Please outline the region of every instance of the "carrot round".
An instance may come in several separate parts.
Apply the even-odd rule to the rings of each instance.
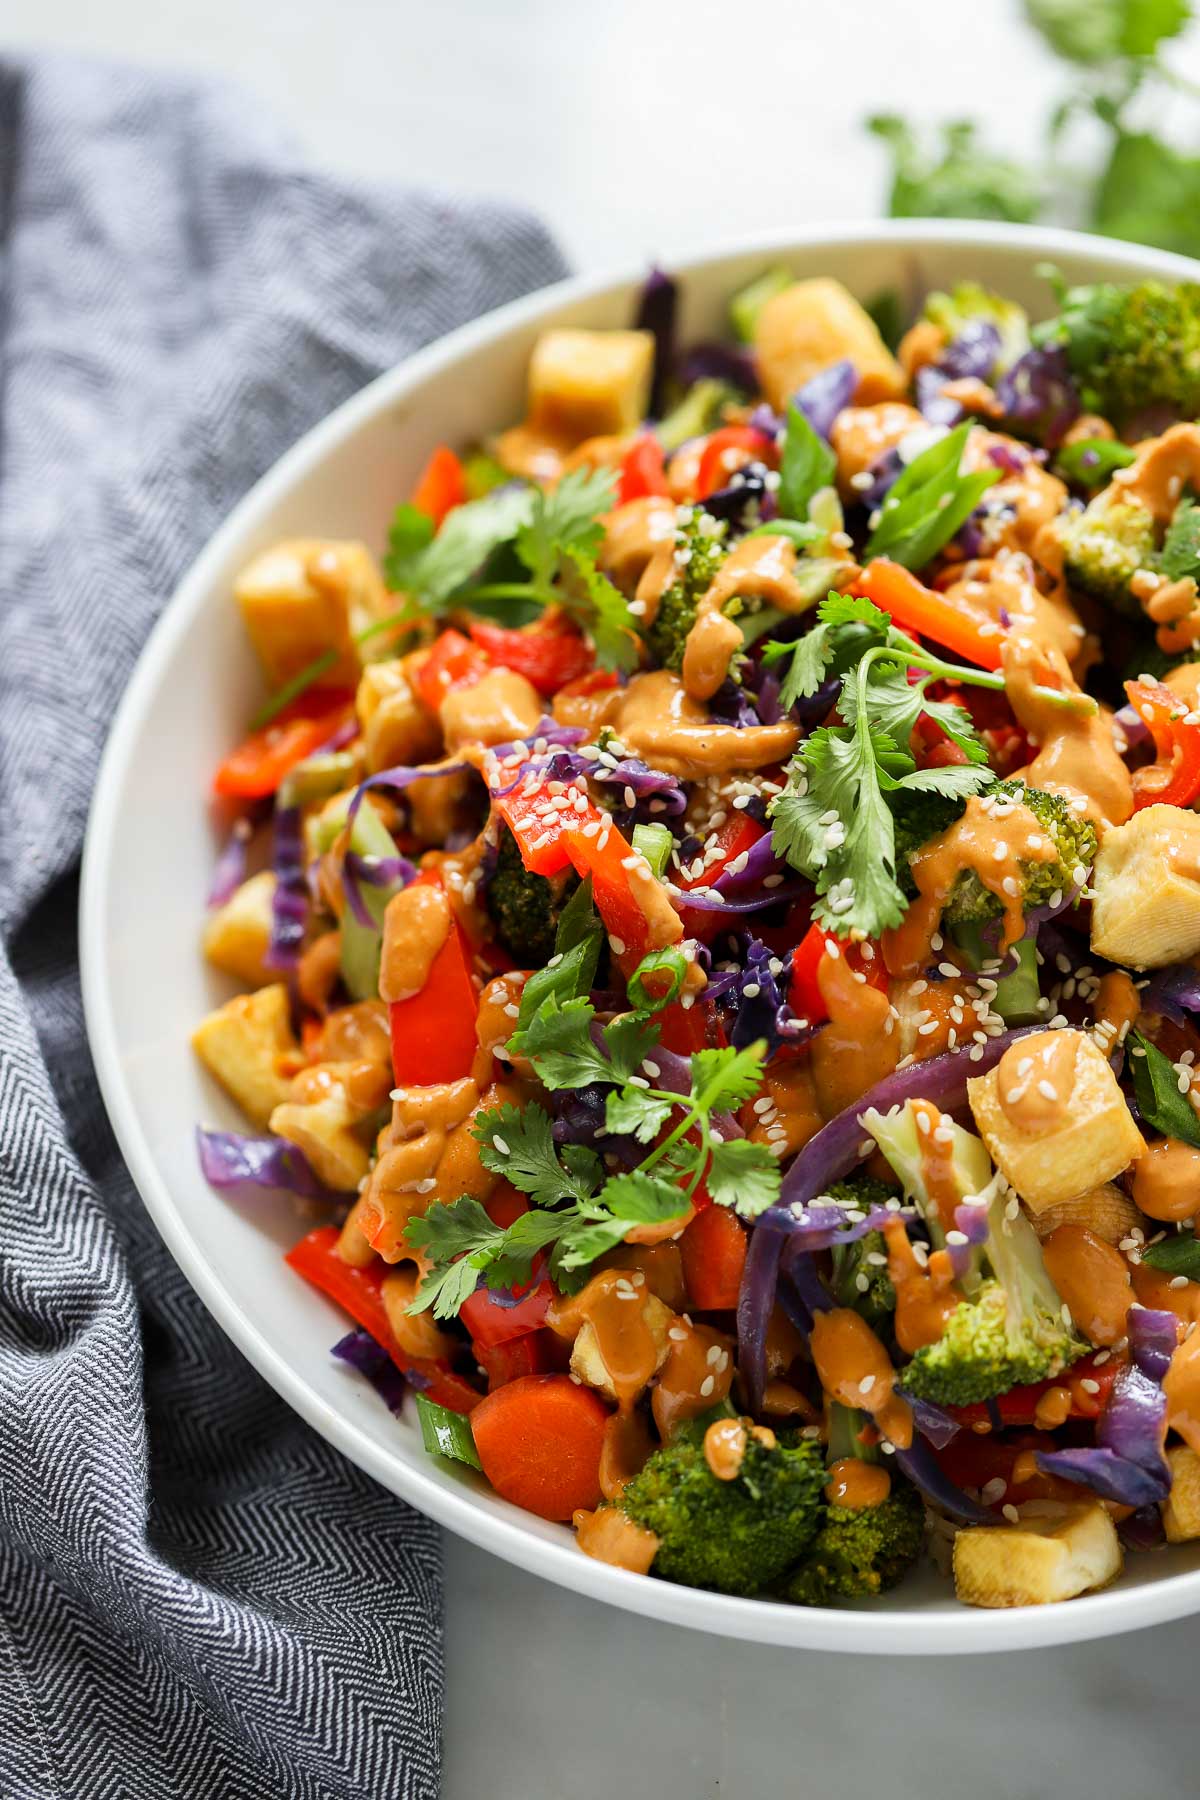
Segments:
[[[596,1394],[561,1374],[523,1376],[490,1393],[474,1410],[471,1423],[482,1469],[498,1495],[548,1520],[569,1521],[577,1509],[594,1509],[600,1502],[599,1466],[608,1411]]]
[[[699,1311],[736,1309],[746,1254],[746,1233],[736,1217],[724,1207],[710,1206],[696,1214],[679,1239],[685,1285],[692,1306]]]

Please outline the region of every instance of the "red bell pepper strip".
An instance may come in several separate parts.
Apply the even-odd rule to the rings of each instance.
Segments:
[[[472,977],[470,952],[457,922],[452,920],[449,934],[434,959],[424,988],[406,999],[389,1003],[389,1013],[394,1077],[398,1086],[424,1085],[457,1080],[469,1075],[478,1047],[476,1028],[478,998]],[[417,881],[437,881],[437,875],[423,873]]]
[[[792,969],[789,990],[789,1004],[798,1017],[806,1019],[811,1025],[828,1018],[828,1010],[820,989],[818,977],[819,966],[832,947],[856,972],[866,975],[868,984],[884,992],[888,984],[887,969],[876,947],[872,956],[867,956],[865,945],[851,941],[841,941],[814,923],[792,953]]]
[[[956,653],[978,667],[993,670],[1000,669],[1003,634],[982,635],[977,622],[942,594],[925,586],[905,567],[886,558],[876,558],[866,566],[852,590],[855,595],[867,598],[889,614],[897,626]]]
[[[1140,679],[1124,683],[1130,704],[1150,730],[1156,753],[1156,762],[1133,772],[1133,799],[1135,811],[1157,803],[1189,807],[1200,793],[1200,724],[1188,722],[1189,710],[1185,702],[1161,681]]]
[[[618,676],[615,671],[604,669],[592,669],[587,673],[565,684],[559,691],[561,695],[568,697],[583,696],[617,688],[620,684]]]
[[[721,427],[709,436],[700,459],[696,482],[697,498],[702,499],[726,485],[732,472],[751,461],[774,461],[774,444],[770,437],[751,426],[734,426]]]
[[[767,827],[741,810],[731,812],[724,824],[717,828],[706,841],[706,850],[703,872],[694,875],[682,870],[675,878],[675,884],[682,890],[709,886],[741,856],[749,851],[766,833]]]
[[[468,499],[468,489],[464,467],[457,455],[444,444],[433,451],[412,493],[412,505],[429,516],[436,527],[440,526],[448,512]]]
[[[524,676],[544,696],[552,696],[591,668],[593,651],[575,630],[568,628],[551,629],[544,627],[513,629],[478,620],[470,625],[471,638],[487,655],[493,663]]]
[[[478,682],[492,666],[490,658],[484,650],[457,630],[447,629],[440,634],[414,676],[419,696],[429,711],[436,713],[442,700],[454,689]]]
[[[647,918],[633,890],[630,869],[625,865],[633,855],[631,844],[611,822],[593,806],[584,814],[572,812],[562,835],[568,857],[581,878],[592,877],[594,902],[616,955],[635,965],[650,948]],[[596,824],[599,828],[588,834],[587,825]]]
[[[555,1285],[545,1276],[513,1288],[510,1296],[484,1286],[477,1288],[461,1307],[459,1316],[471,1335],[476,1350],[488,1350],[539,1330],[557,1293]],[[506,1228],[530,1209],[528,1199],[508,1183],[503,1181],[485,1203],[485,1209],[493,1223]],[[545,1260],[540,1254],[533,1262],[533,1274],[537,1277]]]
[[[1034,1425],[1038,1404],[1050,1388],[1065,1387],[1071,1395],[1070,1417],[1074,1419],[1096,1419],[1103,1411],[1117,1375],[1123,1365],[1123,1359],[1111,1356],[1098,1366],[1092,1355],[1082,1359],[1058,1377],[1037,1383],[1018,1386],[999,1396],[991,1403],[979,1403],[947,1409],[958,1422],[967,1426],[990,1423],[993,1406],[1004,1426]]]
[[[289,1266],[338,1305],[385,1349],[396,1367],[409,1377],[413,1386],[434,1401],[463,1414],[479,1404],[483,1396],[447,1366],[432,1359],[411,1357],[401,1348],[389,1323],[380,1288],[389,1270],[377,1260],[364,1269],[351,1266],[337,1254],[338,1228],[332,1225],[316,1228],[284,1255]]]
[[[214,792],[224,797],[261,798],[275,793],[286,774],[330,739],[344,725],[353,718],[353,695],[344,690],[312,689],[283,709],[271,723],[244,739],[219,766],[213,781]]]
[[[685,1285],[691,1305],[698,1311],[729,1310],[736,1308],[746,1255],[746,1231],[733,1213],[720,1206],[710,1205],[697,1212],[679,1239]]]
[[[1004,1504],[1019,1505],[1028,1500],[1046,1498],[1078,1498],[1078,1490],[1060,1478],[1042,1473],[1033,1462],[1033,1454],[1039,1451],[1050,1451],[1061,1447],[1053,1436],[1045,1432],[1021,1430],[999,1437],[993,1432],[979,1434],[965,1429],[942,1449],[933,1452],[940,1467],[958,1486],[983,1490],[993,1479],[1003,1482],[1004,1489],[991,1504],[997,1515]],[[1019,1458],[1023,1460],[1023,1480],[1014,1482],[1014,1470]]]
[[[543,811],[551,797],[545,785],[539,782],[527,787],[521,780],[511,793],[496,797],[493,802],[496,811],[504,821],[516,841],[525,869],[544,876],[557,875],[567,868],[570,860],[565,841],[566,821],[562,811]]]
[[[570,1346],[547,1329],[542,1328],[492,1346],[485,1346],[473,1340],[473,1352],[488,1381],[488,1391],[492,1392],[526,1376],[566,1371]]]
[[[617,493],[618,504],[651,496],[669,496],[670,491],[665,474],[663,448],[652,432],[638,435],[624,459],[619,470]]]

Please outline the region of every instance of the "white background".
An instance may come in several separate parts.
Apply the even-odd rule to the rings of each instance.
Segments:
[[[517,197],[547,218],[577,266],[627,265],[709,241],[812,220],[875,215],[885,192],[882,150],[860,130],[863,114],[893,108],[930,121],[966,113],[983,121],[997,146],[1032,155],[1065,77],[1022,24],[1016,0],[568,0],[99,0],[95,0],[30,0],[7,28],[46,43],[223,72],[244,83],[248,102],[280,113],[317,158],[372,178]],[[1103,1644],[986,1658],[891,1661],[825,1657],[709,1640],[575,1598],[448,1539],[445,1800],[739,1800],[824,1794],[852,1800],[1088,1800],[1144,1792],[1169,1800],[1195,1792],[1194,1688],[1200,1626],[1185,1622]],[[1197,33],[1175,58],[1195,78],[1200,72]]]

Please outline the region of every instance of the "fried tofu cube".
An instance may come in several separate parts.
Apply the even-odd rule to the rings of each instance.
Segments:
[[[411,659],[404,657],[370,663],[364,668],[356,691],[356,711],[363,734],[367,770],[372,773],[400,764],[418,764],[436,757],[442,745],[437,718],[420,701],[410,679]]]
[[[1159,967],[1200,954],[1200,814],[1168,805],[1153,805],[1136,812],[1128,822],[1104,834],[1093,869],[1092,948],[1100,956],[1140,969]]]
[[[1145,1146],[1107,1059],[1085,1032],[1062,1030],[1031,1035],[1015,1045],[987,1075],[968,1081],[968,1096],[977,1129],[994,1163],[1034,1214],[1088,1192],[1119,1174],[1143,1152]],[[1038,1058],[1053,1040],[1056,1058],[1062,1056],[1063,1040],[1073,1040],[1075,1052],[1071,1092],[1058,1094],[1057,1102],[1040,1122],[1036,1112],[1026,1122],[1014,1100],[1022,1085],[1038,1082]],[[1014,1075],[1028,1060],[1034,1065],[1028,1073]]]
[[[1114,1522],[1105,1508],[1096,1501],[1072,1502],[1033,1501],[1019,1509],[1019,1523],[1010,1526],[972,1527],[959,1531],[954,1539],[953,1567],[957,1598],[967,1605],[994,1608],[1044,1604],[1067,1600],[1111,1582],[1121,1571],[1124,1558]]]
[[[585,1320],[575,1339],[570,1360],[570,1370],[579,1380],[615,1401],[618,1397],[612,1378],[601,1353],[601,1342],[592,1323]],[[675,1316],[667,1306],[653,1294],[637,1288],[635,1298],[617,1302],[634,1308],[640,1303],[643,1319],[654,1341],[656,1357],[653,1373],[657,1372],[665,1362],[670,1346],[667,1334]]]
[[[1129,1237],[1135,1227],[1145,1229],[1143,1217],[1131,1198],[1115,1183],[1108,1182],[1031,1215],[1031,1220],[1039,1239],[1047,1239],[1059,1225],[1070,1223],[1083,1227],[1105,1242],[1114,1245]]]
[[[362,1115],[350,1102],[344,1088],[335,1081],[330,1081],[320,1099],[286,1099],[272,1110],[269,1121],[270,1131],[298,1145],[321,1181],[331,1188],[345,1192],[355,1190],[368,1172],[370,1163],[369,1147],[358,1127]]]
[[[193,1032],[191,1042],[198,1056],[258,1129],[266,1127],[274,1109],[287,1098],[292,1077],[302,1057],[291,1027],[287,985],[279,983],[234,998],[207,1016]]]
[[[235,582],[234,595],[268,684],[278,686],[329,650],[337,652],[340,661],[328,672],[328,681],[354,682],[360,663],[352,639],[355,633],[385,614],[390,602],[380,573],[366,545],[356,541],[297,539],[283,541],[256,556],[242,571]]]
[[[591,437],[627,433],[637,428],[647,412],[655,343],[650,332],[635,330],[554,329],[543,333],[535,345],[529,367],[528,407],[529,425],[571,446]]]
[[[840,282],[827,278],[816,278],[797,282],[766,301],[759,314],[754,343],[760,380],[768,401],[781,412],[804,381],[845,358],[853,362],[859,379],[854,398],[861,405],[906,398],[906,381],[902,370],[883,342],[875,322]]]
[[[278,978],[265,963],[271,935],[273,900],[277,878],[269,869],[251,877],[240,885],[226,902],[212,913],[203,931],[202,946],[205,957],[212,965],[250,987],[260,987]]]
[[[1165,1453],[1171,1474],[1171,1490],[1162,1510],[1164,1530],[1168,1542],[1177,1543],[1200,1538],[1200,1457],[1187,1445],[1174,1445]]]

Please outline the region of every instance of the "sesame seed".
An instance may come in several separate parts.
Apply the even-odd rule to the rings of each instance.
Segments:
[[[1007,1483],[1002,1477],[994,1477],[985,1484],[981,1490],[981,1498],[985,1504],[991,1505],[1002,1499],[1007,1490]]]
[[[700,1385],[700,1392],[701,1396],[706,1398],[713,1393],[715,1386],[715,1377],[711,1374],[706,1376]]]
[[[507,1141],[498,1133],[493,1133],[493,1144],[495,1149],[502,1155],[507,1156],[511,1154],[510,1147]]]
[[[1016,1507],[1010,1503],[1006,1503],[1002,1509],[1002,1514],[1008,1522],[1015,1525],[1019,1523],[1020,1517],[1019,1513]]]

